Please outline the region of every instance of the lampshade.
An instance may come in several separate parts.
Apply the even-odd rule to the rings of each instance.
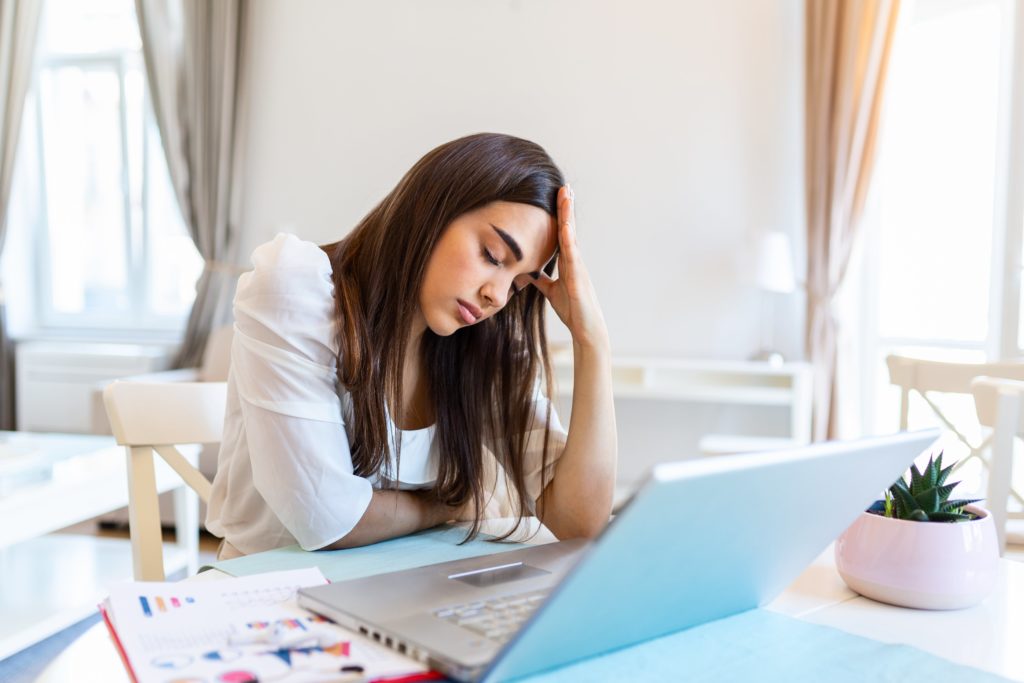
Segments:
[[[781,293],[790,293],[796,290],[796,286],[789,238],[785,233],[773,231],[765,234],[760,241],[757,258],[756,277],[756,283],[759,288],[766,291]]]

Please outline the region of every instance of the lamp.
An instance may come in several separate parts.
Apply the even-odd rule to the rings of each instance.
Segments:
[[[774,348],[775,307],[777,298],[795,292],[796,284],[789,238],[784,232],[772,231],[763,235],[758,246],[755,280],[757,286],[762,292],[761,296],[764,304],[761,313],[762,321],[761,348],[751,359],[765,361],[775,365],[781,365],[784,361],[782,354]]]

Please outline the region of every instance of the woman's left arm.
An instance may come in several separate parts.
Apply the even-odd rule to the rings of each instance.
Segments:
[[[555,465],[554,475],[537,502],[537,517],[559,538],[594,537],[604,528],[611,514],[617,463],[617,434],[612,391],[610,351],[607,330],[593,287],[577,247],[572,191],[566,186],[560,190],[558,203],[559,279],[555,281],[538,280],[535,284],[541,290],[572,335],[574,354],[574,379],[571,421],[563,453]]]

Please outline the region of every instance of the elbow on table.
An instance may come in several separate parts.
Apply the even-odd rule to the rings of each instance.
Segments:
[[[565,522],[551,521],[544,521],[545,526],[560,540],[583,539],[591,540],[599,536],[611,518],[607,516],[595,516],[587,518],[579,518]]]
[[[366,537],[362,534],[357,533],[356,528],[349,532],[349,533],[333,542],[318,548],[313,549],[314,551],[343,550],[369,545],[375,542],[375,539]]]

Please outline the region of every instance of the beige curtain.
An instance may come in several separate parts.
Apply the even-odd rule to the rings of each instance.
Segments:
[[[805,108],[806,128],[807,289],[806,350],[814,368],[814,439],[820,440],[834,436],[837,410],[836,372],[838,327],[833,310],[833,300],[844,279],[867,194],[878,133],[878,122],[887,69],[900,5],[899,0],[806,0]]]
[[[211,329],[228,321],[235,282],[241,269],[234,265],[239,237],[239,172],[244,121],[244,102],[242,70],[247,0],[135,0],[151,96],[174,189],[188,230],[206,265],[196,285],[197,293],[175,366],[199,366]]]
[[[5,240],[8,208],[26,93],[31,79],[41,4],[38,0],[0,0],[0,103],[0,253]],[[0,285],[0,429],[14,429],[14,399],[12,349],[5,328],[5,311],[3,289]]]

